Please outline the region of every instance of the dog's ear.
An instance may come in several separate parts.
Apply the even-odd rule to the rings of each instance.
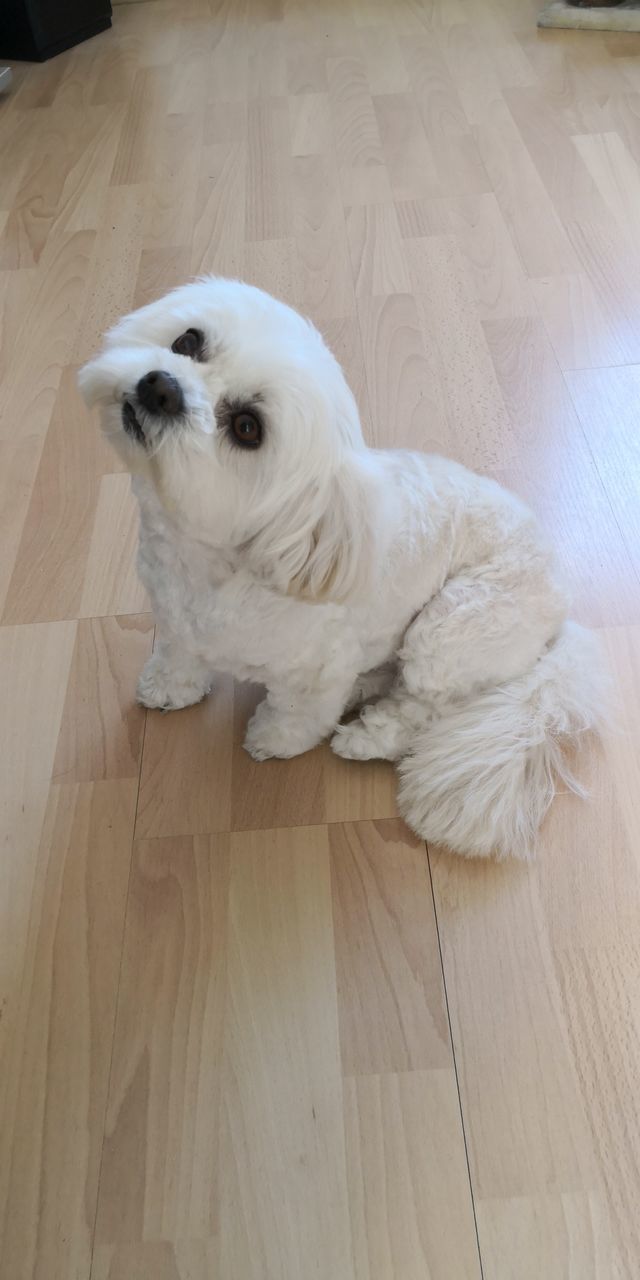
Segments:
[[[78,371],[77,382],[80,393],[87,407],[93,408],[99,399],[100,387],[100,380],[96,373],[96,362],[92,360],[86,364]]]
[[[376,486],[372,483],[370,458],[366,451],[349,450],[321,481],[311,480],[302,488],[296,483],[287,491],[280,490],[277,514],[270,508],[259,522],[259,531],[244,543],[245,553],[257,572],[285,594],[319,602],[344,602],[363,595],[371,578],[376,559],[380,533],[379,513],[376,509]]]
[[[363,595],[370,581],[376,554],[378,529],[372,489],[369,479],[366,455],[354,452],[348,455],[330,478],[324,508],[307,534],[305,541],[306,552],[290,578],[286,592],[313,601],[345,602]]]

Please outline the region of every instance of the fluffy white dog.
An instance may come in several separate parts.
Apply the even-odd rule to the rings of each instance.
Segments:
[[[89,405],[100,405],[105,429],[131,469],[140,506],[139,571],[152,599],[157,623],[156,646],[139,679],[139,699],[146,707],[172,709],[195,703],[207,693],[215,670],[265,684],[268,693],[248,725],[245,746],[256,760],[302,754],[330,734],[334,752],[351,759],[383,758],[399,762],[401,813],[418,835],[468,855],[528,855],[558,777],[574,786],[563,751],[579,734],[597,726],[603,695],[602,665],[592,634],[566,620],[567,601],[552,558],[528,509],[497,485],[439,457],[366,447],[355,402],[338,364],[313,326],[289,308],[249,285],[212,278],[185,286],[122,320],[106,337],[103,352],[80,372],[81,388]],[[360,705],[359,717],[340,724],[344,712]]]

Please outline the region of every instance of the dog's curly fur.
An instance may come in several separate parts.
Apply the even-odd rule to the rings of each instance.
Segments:
[[[553,558],[527,508],[493,482],[439,457],[366,448],[356,406],[339,366],[312,325],[281,303],[247,284],[210,278],[186,286],[125,318],[107,335],[102,353],[82,370],[79,381],[87,403],[101,405],[104,426],[133,473],[141,513],[139,567],[158,621],[155,648],[140,677],[139,698],[147,707],[180,708],[203,698],[216,670],[265,684],[268,692],[248,726],[245,746],[256,760],[304,753],[331,733],[334,752],[352,759],[384,758],[400,762],[400,810],[417,834],[468,855],[528,854],[559,777],[572,784],[563,750],[582,732],[597,726],[603,699],[603,667],[593,636],[567,619],[567,601]],[[181,394],[181,410],[172,416],[141,402],[140,378],[158,369],[171,375]],[[259,424],[259,439],[248,449],[236,426],[243,411]],[[358,718],[340,724],[344,711],[363,703]]]

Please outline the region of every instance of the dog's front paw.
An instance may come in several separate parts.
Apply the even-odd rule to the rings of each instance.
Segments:
[[[263,761],[270,758],[291,758],[304,752],[316,745],[318,738],[314,730],[301,721],[279,715],[265,701],[258,706],[248,725],[244,743],[245,750],[257,761]]]
[[[286,727],[274,716],[267,711],[260,715],[260,706],[248,724],[244,745],[245,749],[255,761],[260,762],[270,758],[289,758],[297,753],[297,747],[292,743],[291,736]]]
[[[194,677],[194,673],[185,667],[184,671],[169,669],[166,663],[159,654],[152,654],[146,663],[140,675],[137,686],[137,701],[147,708],[167,711],[179,709],[198,703],[210,692],[210,683]]]

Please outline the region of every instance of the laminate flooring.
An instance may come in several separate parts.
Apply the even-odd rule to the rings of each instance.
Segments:
[[[639,1280],[640,1255],[640,36],[536,31],[535,0],[152,0],[115,7],[113,29],[41,66],[16,65],[12,91],[0,100],[0,621],[0,1216],[3,1278],[31,1280]],[[135,676],[154,642],[150,608],[134,572],[136,516],[127,478],[80,403],[74,375],[112,320],[195,273],[242,274],[312,316],[345,366],[372,442],[440,450],[499,478],[530,502],[555,541],[575,596],[575,616],[602,631],[619,692],[620,722],[600,749],[585,747],[582,768],[592,799],[557,798],[533,865],[469,863],[412,839],[396,815],[392,768],[341,762],[323,747],[297,760],[256,765],[241,751],[242,729],[257,693],[222,680],[202,706],[165,717],[134,705]]]

